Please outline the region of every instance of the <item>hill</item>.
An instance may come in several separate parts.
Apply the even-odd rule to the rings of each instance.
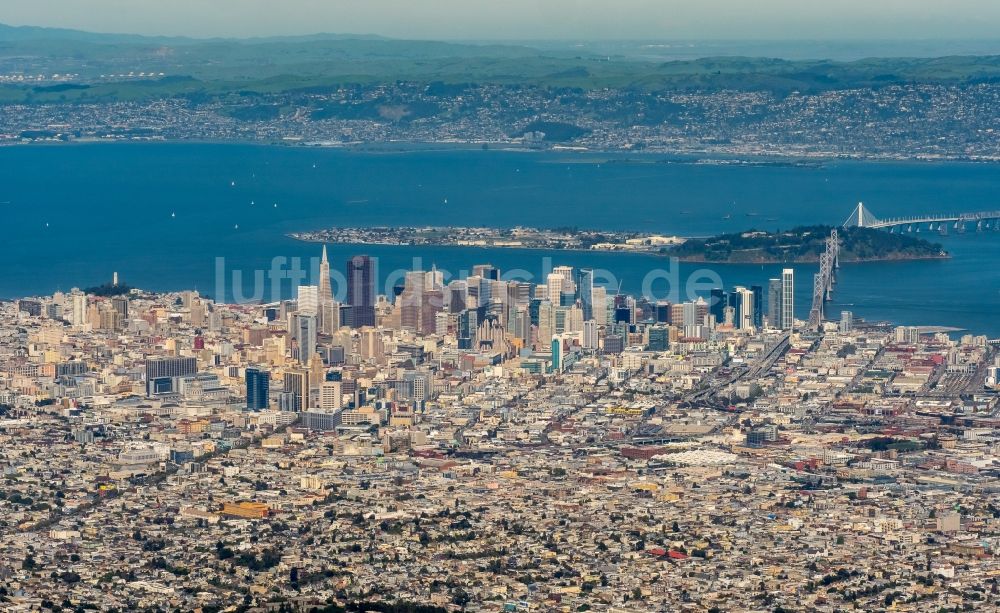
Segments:
[[[614,88],[641,91],[683,90],[688,91],[770,91],[780,95],[916,83],[957,84],[1000,82],[1000,56],[958,56],[931,58],[872,58],[853,61],[799,60],[731,56],[659,61],[628,55],[598,55],[569,48],[539,48],[515,44],[481,44],[389,39],[366,35],[339,34],[243,39],[204,39],[93,33],[61,29],[0,26],[0,74],[78,74],[78,80],[89,84],[103,75],[132,71],[191,78],[186,86],[155,81],[138,91],[91,91],[86,99],[155,97],[197,93],[213,96],[246,91],[277,93],[313,88],[319,89],[348,84],[378,84],[398,81],[489,84],[584,89]],[[74,101],[73,96],[49,100],[44,96],[28,96],[30,89],[20,85],[4,85],[2,99],[12,102]]]
[[[829,226],[808,226],[775,233],[754,230],[699,239],[691,239],[665,252],[684,261],[730,263],[804,263],[817,262],[825,247],[825,241],[833,228]],[[841,241],[840,262],[898,261],[918,259],[933,259],[949,257],[941,245],[911,236],[867,228],[839,228],[839,236]]]

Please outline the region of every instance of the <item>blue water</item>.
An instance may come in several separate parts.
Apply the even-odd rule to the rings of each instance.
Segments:
[[[943,163],[832,162],[816,167],[768,166],[714,166],[663,162],[663,156],[631,157],[646,163],[608,163],[609,155],[475,151],[368,153],[323,149],[205,144],[94,144],[0,148],[0,210],[3,226],[0,296],[15,297],[101,284],[116,271],[130,285],[156,290],[196,288],[208,295],[233,300],[233,271],[238,271],[244,297],[254,296],[254,270],[271,270],[275,257],[300,258],[307,269],[320,247],[288,239],[284,233],[340,225],[430,224],[635,229],[683,235],[704,235],[752,228],[787,228],[801,224],[842,224],[860,199],[880,217],[928,212],[999,209],[1000,165]],[[919,325],[949,325],[1000,337],[1000,232],[957,236],[922,235],[944,243],[954,258],[944,261],[844,265],[830,313],[848,309],[863,317]],[[549,256],[552,265],[588,266],[609,271],[609,283],[637,293],[649,271],[668,268],[669,261],[655,256],[452,248],[338,247],[329,248],[335,270],[349,256],[363,251],[379,257],[383,282],[392,270],[412,267],[414,257],[456,275],[479,262],[543,275]],[[762,283],[779,273],[780,266],[712,265],[725,285]],[[796,266],[799,316],[807,316],[813,266]],[[256,297],[289,296],[293,282],[286,279],[272,288],[266,278]],[[671,286],[685,296],[683,284],[700,265],[682,265]],[[652,285],[658,297],[670,297],[665,281]]]

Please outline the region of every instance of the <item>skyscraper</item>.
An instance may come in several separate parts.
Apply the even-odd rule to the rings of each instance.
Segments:
[[[552,371],[558,373],[562,372],[562,341],[558,338],[553,338],[551,342]]]
[[[782,273],[782,283],[781,288],[782,300],[781,305],[782,311],[781,324],[781,328],[785,330],[792,330],[794,326],[794,269],[785,268]]]
[[[583,335],[583,348],[589,350],[596,350],[598,347],[598,327],[596,322],[592,320],[588,320],[584,322]]]
[[[564,279],[562,274],[553,272],[548,275],[546,280],[547,294],[547,299],[555,306],[561,305],[561,298]]]
[[[741,292],[746,289],[741,287],[736,287],[734,290],[726,295],[727,299],[727,307],[732,308],[732,319],[730,323],[734,328],[739,329],[742,327],[743,312],[743,304]]]
[[[448,288],[449,294],[449,312],[453,314],[459,313],[467,308],[468,286],[466,282],[461,280],[456,280],[449,283]]]
[[[309,399],[310,381],[309,370],[303,368],[287,369],[284,374],[284,391],[292,395],[293,399],[291,409],[296,412],[300,412],[309,407]]]
[[[723,324],[725,320],[724,314],[726,306],[729,306],[726,292],[721,288],[714,288],[710,290],[709,309],[709,313],[715,317],[717,324]]]
[[[78,290],[76,290],[69,295],[71,299],[70,322],[73,326],[82,326],[86,323],[88,302],[87,296]]]
[[[754,328],[758,330],[763,328],[763,288],[759,285],[754,285],[749,288],[753,298],[752,321]]]
[[[499,269],[490,264],[484,264],[482,265],[474,265],[472,268],[471,276],[479,277],[483,279],[494,280],[500,280],[500,273]]]
[[[245,375],[247,406],[247,411],[262,411],[267,409],[269,405],[269,384],[270,376],[269,372],[255,367],[250,367],[245,370]]]
[[[782,292],[781,279],[777,278],[771,278],[768,284],[768,318],[769,327],[777,329],[782,327],[782,306],[781,308]]]
[[[294,318],[295,322],[295,326],[293,329],[294,339],[298,344],[298,359],[301,364],[308,364],[313,355],[316,353],[317,345],[317,319],[315,315],[299,314]]]
[[[433,334],[436,330],[436,315],[443,309],[443,290],[438,286],[427,284],[425,287],[421,297],[420,314],[420,331],[424,334]]]
[[[375,280],[374,261],[369,256],[359,255],[349,259],[347,267],[347,303],[351,306],[352,322],[352,327],[375,326]]]
[[[561,276],[560,293],[559,302],[555,306],[571,306],[575,303],[577,296],[577,291],[576,276],[573,268],[569,266],[558,266],[553,269],[553,273]]]
[[[608,324],[608,308],[607,291],[604,286],[597,286],[593,288],[593,308],[592,317],[600,327]]]
[[[734,320],[734,326],[741,330],[753,331],[755,327],[755,313],[756,309],[755,300],[755,295],[753,291],[743,287],[736,287],[734,291],[730,296],[736,296],[735,302],[739,305],[738,315]]]
[[[319,270],[318,293],[318,322],[320,331],[324,334],[333,334],[340,326],[339,308],[333,297],[331,281],[330,266],[327,255],[326,245],[323,245],[322,254]]]
[[[319,311],[319,290],[318,286],[301,285],[297,289],[297,309],[300,314],[317,316]]]
[[[113,309],[120,315],[123,320],[127,320],[129,317],[129,299],[124,296],[116,296],[111,299]]]
[[[478,318],[476,309],[468,309],[458,314],[458,322],[457,337],[459,349],[471,349],[475,343],[478,324]]]
[[[406,273],[404,289],[399,298],[402,328],[416,332],[422,331],[421,318],[426,281],[426,273],[422,271],[410,271]]]
[[[578,274],[577,291],[583,311],[583,320],[588,321],[594,319],[594,298],[593,294],[594,278],[594,273],[593,269],[585,268],[580,270]]]
[[[655,316],[654,318],[657,323],[669,323],[671,314],[671,303],[668,301],[658,301],[655,306]]]
[[[555,313],[554,308],[551,302],[547,300],[542,300],[538,306],[538,324],[536,336],[539,344],[545,346],[549,345],[555,332]]]

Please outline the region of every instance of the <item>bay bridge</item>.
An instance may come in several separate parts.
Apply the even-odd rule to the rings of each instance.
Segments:
[[[939,214],[929,214],[881,219],[877,218],[863,203],[859,203],[852,213],[844,223],[843,227],[859,227],[877,229],[885,229],[891,232],[918,232],[923,228],[945,234],[951,229],[960,233],[966,231],[969,226],[974,226],[977,231],[991,230],[1000,231],[1000,210],[959,213]]]
[[[835,277],[835,272],[839,267],[839,254],[840,244],[838,231],[835,227],[825,242],[825,251],[820,255],[819,264],[819,271],[814,275],[813,294],[809,320],[809,327],[814,330],[818,330],[822,324],[825,316],[825,303],[831,299]]]

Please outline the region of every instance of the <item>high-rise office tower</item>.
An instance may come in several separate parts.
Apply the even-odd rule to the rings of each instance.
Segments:
[[[742,295],[739,292],[745,288],[737,287],[733,291],[726,294],[726,306],[732,310],[732,319],[727,323],[731,323],[733,327],[737,329],[741,328],[741,324],[743,313]]]
[[[330,274],[330,266],[328,258],[326,245],[324,244],[322,249],[322,253],[319,268],[318,290],[320,303],[327,300],[333,301],[333,295]]]
[[[319,312],[319,290],[318,286],[300,285],[297,289],[297,310],[300,314],[317,316]]]
[[[347,302],[351,307],[351,325],[356,328],[375,325],[375,268],[373,259],[365,255],[358,255],[349,260],[347,266]]]
[[[669,323],[671,314],[671,303],[668,301],[660,301],[656,303],[654,310],[654,320],[658,323]]]
[[[504,319],[505,325],[509,331],[513,331],[516,310],[525,307],[531,302],[531,285],[525,282],[511,281],[506,283],[505,317]]]
[[[619,294],[614,297],[614,323],[623,323],[631,325],[636,323],[636,302],[634,297],[622,294]]]
[[[86,295],[78,290],[75,290],[70,296],[70,323],[74,326],[82,326],[86,324],[87,318],[87,314],[88,300]]]
[[[577,292],[583,312],[583,317],[585,321],[594,319],[594,297],[593,293],[594,287],[594,273],[593,269],[585,268],[579,271],[577,279]]]
[[[608,308],[607,291],[604,286],[597,286],[593,288],[593,310],[592,315],[595,322],[600,326],[608,325]]]
[[[421,315],[423,303],[423,297],[425,289],[426,275],[425,271],[410,271],[406,273],[403,292],[399,295],[400,315],[400,325],[404,329],[416,332],[421,331]]]
[[[420,327],[421,333],[426,335],[435,333],[436,327],[436,317],[443,307],[443,290],[437,287],[425,288],[421,298]]]
[[[482,277],[476,276],[471,276],[466,279],[467,288],[466,297],[466,308],[477,308],[481,304],[480,299],[480,290]]]
[[[683,312],[683,325],[688,327],[700,325],[703,320],[705,314],[707,314],[707,303],[700,299],[693,302],[684,303]]]
[[[582,309],[576,306],[572,306],[568,307],[561,307],[565,312],[564,327],[564,331],[568,333],[577,333],[583,331],[583,322],[584,322]]]
[[[734,326],[741,330],[753,331],[755,328],[755,307],[754,300],[755,296],[752,290],[742,287],[736,287],[734,291],[731,295],[737,298],[734,302],[739,306],[738,314],[734,319]]]
[[[510,330],[515,337],[523,341],[526,346],[530,342],[531,332],[531,324],[529,310],[529,306],[518,306],[513,315],[513,322]]]
[[[447,311],[440,311],[435,314],[434,321],[434,334],[441,336],[446,336],[449,332],[451,319],[452,317]]]
[[[559,306],[553,308],[554,318],[554,334],[559,335],[567,332],[566,325],[567,327],[568,307],[557,307]]]
[[[480,308],[488,305],[493,296],[493,291],[495,280],[487,277],[482,277],[478,277],[477,306]]]
[[[466,281],[456,280],[449,283],[448,287],[449,305],[448,311],[453,314],[459,313],[467,308],[468,288]]]
[[[752,293],[753,301],[752,317],[753,327],[758,330],[763,328],[763,288],[759,285],[754,285],[750,287],[750,292]]]
[[[164,358],[153,358],[145,361],[147,393],[151,395],[175,391],[174,384],[178,378],[196,374],[198,369],[197,359],[193,357],[168,357]]]
[[[555,333],[555,310],[553,304],[547,300],[542,300],[538,306],[538,318],[537,339],[539,344],[543,346],[548,346],[551,342],[552,338]]]
[[[718,324],[724,323],[725,319],[724,315],[725,309],[729,305],[727,295],[723,288],[714,288],[710,290],[709,309],[709,313],[714,315]]]
[[[319,269],[318,294],[318,322],[321,333],[329,335],[336,331],[340,325],[340,317],[339,306],[334,299],[331,282],[330,266],[327,255],[326,245],[323,245],[322,254]]]
[[[310,374],[308,369],[300,368],[286,370],[284,374],[284,391],[293,395],[294,399],[292,409],[296,412],[300,412],[309,407]]]
[[[782,293],[781,278],[771,278],[768,284],[768,322],[770,328],[779,329],[782,327],[782,306],[781,308]]]
[[[560,300],[557,306],[571,306],[576,303],[577,295],[577,291],[576,274],[571,266],[558,266],[553,269],[553,273],[562,276],[560,292]]]
[[[256,367],[248,367],[245,372],[247,407],[247,411],[262,411],[267,409],[269,405],[269,389],[270,375],[268,371],[260,369]]]
[[[598,347],[598,327],[596,322],[592,320],[584,321],[583,328],[583,348],[589,350],[596,350]]]
[[[471,276],[474,276],[490,280],[500,280],[500,273],[499,269],[490,264],[484,264],[482,265],[474,265],[472,269]]]
[[[319,402],[319,408],[324,411],[331,412],[341,409],[343,406],[343,390],[341,381],[325,381],[320,385]]]
[[[146,360],[145,364],[147,380],[162,378],[172,378],[195,374],[197,371],[197,359],[193,357],[167,357],[165,358],[154,358]]]
[[[322,333],[327,335],[331,335],[339,329],[341,325],[341,312],[340,305],[334,301],[324,302],[321,300],[319,308],[318,321],[319,328]]]
[[[547,277],[546,284],[547,290],[547,294],[546,298],[555,306],[559,306],[561,303],[562,290],[564,279],[563,275],[558,273],[550,273]]]
[[[316,353],[317,345],[317,318],[315,315],[299,314],[295,317],[294,338],[298,343],[298,359],[301,364],[308,364],[312,356]]]
[[[842,311],[839,326],[839,331],[846,334],[852,332],[853,328],[853,313],[850,311]]]
[[[129,299],[124,296],[116,296],[111,299],[112,306],[115,312],[119,314],[123,320],[127,320],[129,316]]]
[[[671,305],[671,310],[670,321],[671,325],[682,328],[685,327],[700,326],[704,324],[706,318],[709,314],[708,309],[708,304],[703,298],[699,297],[696,301]]]
[[[476,334],[479,322],[478,317],[477,310],[473,309],[468,309],[458,314],[458,322],[457,337],[459,349],[472,349],[476,342]]]
[[[666,351],[669,347],[669,341],[670,327],[665,325],[656,325],[648,328],[648,341],[647,348],[651,351]]]
[[[781,305],[782,311],[781,324],[781,328],[785,330],[792,330],[794,327],[794,269],[785,268],[782,273],[782,284],[781,288],[782,300]]]
[[[553,338],[551,342],[552,372],[562,372],[562,341],[558,338]]]

